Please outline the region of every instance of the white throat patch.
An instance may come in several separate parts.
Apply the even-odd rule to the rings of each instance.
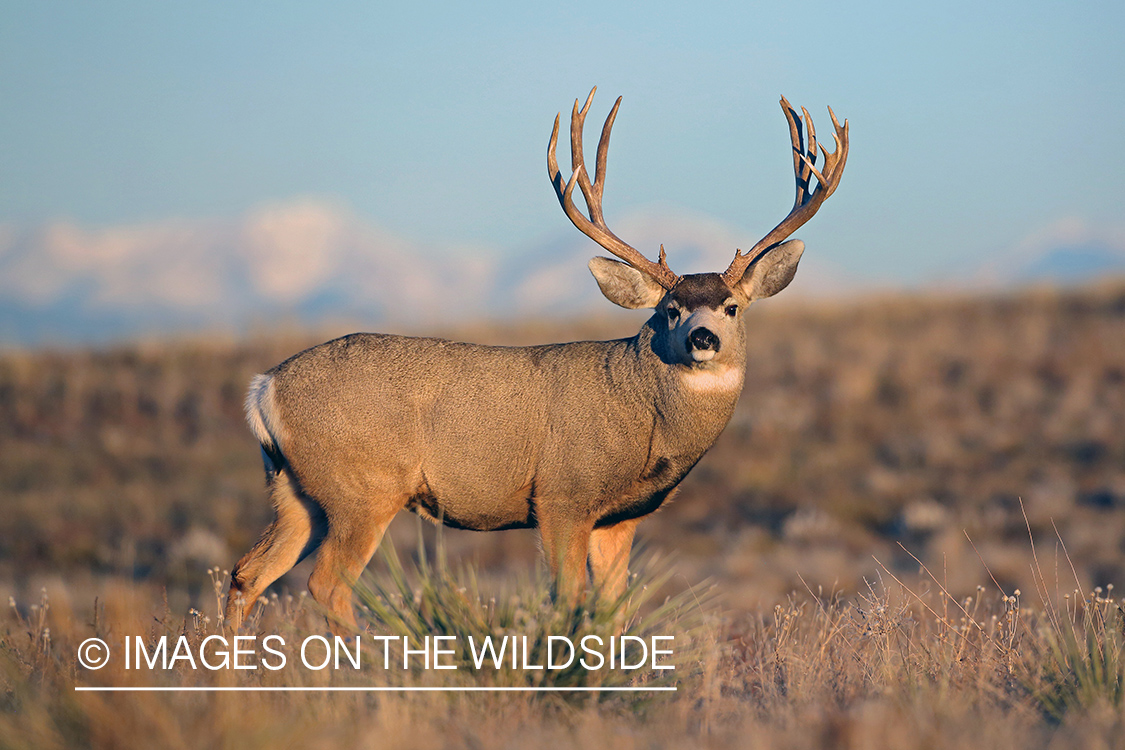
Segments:
[[[697,392],[728,392],[740,389],[742,385],[742,374],[737,367],[728,366],[721,368],[691,368],[680,375],[681,381],[687,389]]]

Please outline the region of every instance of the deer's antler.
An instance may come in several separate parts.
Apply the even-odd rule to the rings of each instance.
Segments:
[[[582,141],[584,121],[596,91],[595,87],[580,110],[576,99],[571,116],[571,134],[572,176],[565,183],[557,164],[556,152],[560,116],[556,116],[548,150],[548,173],[563,210],[577,228],[601,246],[636,269],[654,278],[663,288],[670,290],[680,279],[666,264],[665,252],[661,246],[658,262],[654,263],[614,234],[606,225],[602,212],[602,199],[610,134],[621,100],[619,96],[605,122],[597,149],[594,180],[592,184],[584,165]],[[572,194],[576,184],[581,189],[590,217],[585,216],[575,205]]]
[[[766,250],[784,240],[813,217],[822,204],[837,188],[848,157],[848,121],[841,126],[830,106],[829,111],[834,129],[835,150],[830,153],[821,144],[820,149],[824,157],[823,170],[816,169],[817,144],[814,126],[809,113],[802,107],[804,124],[808,134],[807,147],[802,132],[801,121],[795,110],[783,95],[780,102],[789,124],[796,182],[796,197],[793,209],[780,223],[746,253],[736,250],[735,258],[722,276],[728,285],[732,286],[740,281],[748,266]],[[809,185],[814,174],[817,180],[815,187]]]

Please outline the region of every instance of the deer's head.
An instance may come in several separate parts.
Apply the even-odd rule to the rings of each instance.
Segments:
[[[621,261],[597,256],[588,265],[607,300],[626,308],[655,308],[656,313],[650,323],[665,342],[664,353],[673,363],[703,367],[726,360],[734,349],[744,347],[742,313],[755,300],[774,295],[786,287],[794,276],[805,245],[799,240],[785,240],[809,220],[837,187],[848,156],[848,123],[840,124],[829,107],[834,131],[835,149],[832,153],[820,146],[824,159],[823,170],[816,169],[817,141],[811,117],[802,107],[803,120],[784,97],[780,101],[790,127],[796,183],[796,198],[792,212],[746,253],[736,249],[734,260],[723,273],[676,275],[668,266],[663,245],[655,263],[616,236],[605,223],[601,208],[610,133],[621,101],[618,97],[604,124],[597,150],[593,182],[584,166],[582,139],[584,121],[597,88],[593,89],[581,109],[575,100],[571,118],[572,176],[564,182],[556,157],[559,117],[555,121],[548,149],[548,172],[563,209],[575,226]],[[590,216],[584,215],[575,205],[572,194],[576,185],[580,188]],[[817,179],[815,186],[809,184],[813,176]]]

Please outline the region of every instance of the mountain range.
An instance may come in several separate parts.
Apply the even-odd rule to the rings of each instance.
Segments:
[[[236,332],[265,329],[280,322],[309,326],[339,319],[370,328],[386,323],[415,328],[463,319],[579,315],[604,309],[605,303],[585,267],[590,255],[605,253],[570,228],[505,256],[486,248],[425,246],[405,240],[330,203],[307,200],[263,207],[235,220],[173,220],[94,229],[63,221],[33,226],[0,223],[0,344],[97,343],[133,336],[221,329]],[[1013,258],[982,267],[973,278],[990,287],[1041,281],[1071,283],[1106,274],[1125,274],[1125,242],[1118,237],[1096,236],[1066,222],[1026,241]],[[614,228],[644,250],[664,243],[675,249],[677,270],[723,269],[745,237],[713,218],[671,209],[652,209],[624,216]],[[862,286],[862,281],[814,256],[804,261],[796,295],[839,296]]]

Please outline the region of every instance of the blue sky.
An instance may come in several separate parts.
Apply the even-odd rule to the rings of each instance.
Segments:
[[[670,206],[706,214],[745,232],[749,246],[789,210],[793,182],[779,94],[809,109],[823,132],[830,131],[825,104],[852,123],[852,155],[840,189],[799,236],[824,257],[869,278],[911,282],[930,277],[955,277],[959,268],[1007,253],[1057,221],[1119,229],[1125,193],[1118,166],[1125,133],[1125,3],[1114,2],[774,3],[527,3],[508,4],[7,2],[0,23],[0,220],[22,224],[67,219],[92,227],[184,217],[234,217],[265,203],[310,197],[333,201],[411,241],[516,253],[567,226],[546,178],[545,149],[554,115],[597,84],[590,140],[617,94],[626,97],[614,133],[605,206],[609,219],[643,208]]]

